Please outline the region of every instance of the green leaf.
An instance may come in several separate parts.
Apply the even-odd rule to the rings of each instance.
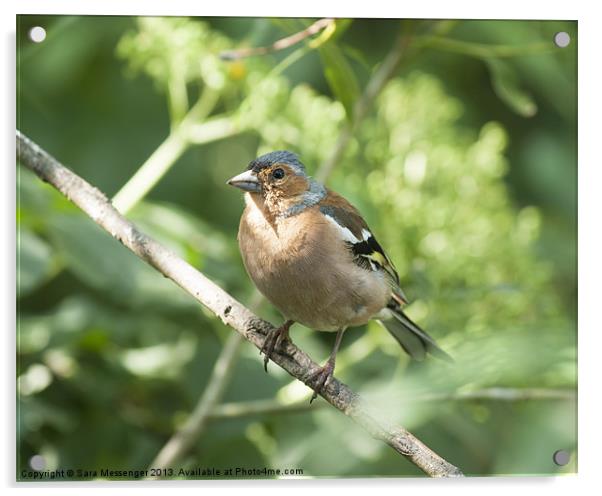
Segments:
[[[299,19],[275,18],[269,19],[273,25],[276,26],[282,30],[288,35],[304,29],[307,26]],[[310,21],[307,25],[311,24]]]
[[[46,281],[52,272],[54,262],[50,246],[43,240],[37,236],[30,230],[20,226],[17,253],[18,258],[17,277],[17,294],[20,296],[30,293]]]
[[[346,44],[341,44],[342,49],[347,56],[361,66],[365,70],[367,74],[371,72],[372,68],[364,53],[356,48]]]
[[[52,217],[49,221],[49,234],[54,244],[58,247],[70,270],[84,282],[93,287],[111,292],[118,292],[122,297],[134,290],[134,279],[131,266],[136,264],[136,260],[122,253],[123,249],[97,226],[90,221],[77,214],[59,214]]]
[[[326,79],[335,97],[343,104],[348,119],[352,118],[355,103],[359,97],[360,93],[360,89],[355,74],[343,52],[333,41],[329,41],[318,48]]]
[[[515,112],[524,117],[531,117],[535,115],[537,111],[537,106],[532,97],[520,88],[518,78],[515,72],[511,66],[498,58],[486,58],[485,61],[490,71],[493,88],[497,96]]]
[[[336,28],[332,36],[332,40],[339,40],[342,35],[347,31],[353,22],[353,19],[336,19],[335,24]]]
[[[313,48],[317,48],[324,69],[324,73],[328,84],[333,94],[344,106],[347,118],[352,119],[354,105],[360,94],[360,87],[354,72],[343,51],[336,42],[351,24],[352,20],[346,19],[335,20],[335,29],[328,34],[328,28],[315,37],[307,39],[306,43]],[[273,22],[290,35],[310,26],[316,20],[306,20],[278,19]],[[326,41],[320,39],[326,32]]]
[[[101,291],[115,301],[131,306],[144,305],[191,305],[195,303],[171,282],[156,272],[90,220],[79,214],[56,214],[49,221],[49,234],[53,243],[59,250],[70,271],[86,284]]]

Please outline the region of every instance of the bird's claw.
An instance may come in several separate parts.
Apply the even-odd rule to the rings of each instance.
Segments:
[[[312,388],[314,392],[310,400],[310,404],[316,399],[322,390],[333,375],[334,369],[334,364],[330,359],[326,364],[318,369],[310,375],[307,382],[310,383],[315,382]]]
[[[260,355],[264,353],[264,369],[267,373],[267,366],[270,358],[275,348],[279,333],[276,330],[269,333],[266,337],[263,345],[260,351]]]
[[[271,331],[266,337],[263,345],[260,351],[260,355],[264,353],[264,370],[267,372],[268,363],[275,349],[281,346],[281,343],[286,339],[288,339],[288,331],[293,322],[287,321],[280,327]]]

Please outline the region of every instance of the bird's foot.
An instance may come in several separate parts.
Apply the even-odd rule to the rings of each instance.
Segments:
[[[310,375],[307,382],[310,383],[314,383],[312,388],[314,392],[310,400],[310,404],[315,400],[330,379],[333,375],[335,365],[333,360],[329,359],[326,364],[318,369]]]
[[[268,363],[275,349],[280,346],[283,341],[289,339],[289,330],[294,321],[288,320],[283,325],[269,333],[266,337],[263,345],[260,351],[260,355],[264,353],[264,368],[266,372]]]

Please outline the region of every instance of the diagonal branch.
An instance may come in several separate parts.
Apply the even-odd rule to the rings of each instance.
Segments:
[[[230,50],[220,53],[220,57],[224,60],[235,60],[252,56],[263,55],[288,48],[296,44],[330,26],[334,25],[334,19],[330,18],[323,18],[315,22],[305,29],[284,38],[280,39],[268,46],[258,47],[242,48],[235,50]]]
[[[44,181],[49,183],[85,212],[96,223],[139,257],[178,285],[246,339],[258,348],[262,347],[266,334],[274,328],[271,324],[257,317],[253,313],[197,270],[153,239],[138,230],[136,226],[122,216],[112,205],[104,194],[61,164],[17,130],[17,159],[34,172]],[[383,418],[346,385],[333,378],[320,394],[325,400],[361,426],[375,438],[384,442],[432,477],[462,476],[462,472],[437,454],[406,430]],[[312,373],[318,369],[318,365],[306,354],[291,343],[287,343],[284,351],[273,356],[273,361],[294,377],[307,384]]]

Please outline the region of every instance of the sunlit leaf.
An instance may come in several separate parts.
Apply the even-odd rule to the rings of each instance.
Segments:
[[[359,84],[352,68],[342,50],[332,40],[322,45],[318,49],[324,69],[324,73],[330,87],[334,95],[343,105],[348,119],[352,118],[355,104],[360,94]]]
[[[354,47],[347,44],[341,44],[341,47],[344,53],[351,59],[358,63],[368,74],[371,70],[371,66],[365,55],[362,51],[357,49]]]
[[[531,117],[535,115],[537,111],[537,106],[532,97],[520,87],[517,75],[515,71],[508,63],[503,61],[498,58],[487,58],[485,60],[490,71],[493,89],[499,98],[518,114],[524,117]]]

